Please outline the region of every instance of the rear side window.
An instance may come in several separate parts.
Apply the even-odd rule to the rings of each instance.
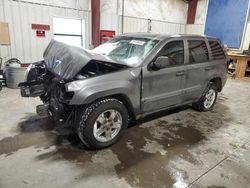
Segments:
[[[211,49],[212,55],[214,60],[224,59],[225,57],[224,51],[223,50],[221,46],[218,41],[215,41],[211,40],[210,42],[209,40],[209,44]]]
[[[169,58],[171,66],[172,65],[179,65],[184,64],[184,43],[181,39],[180,41],[173,41],[166,44],[158,54],[157,56],[165,56]]]
[[[209,60],[209,55],[208,50],[206,44],[204,40],[190,40],[188,41],[189,51],[189,62],[192,63],[200,63],[205,62]]]

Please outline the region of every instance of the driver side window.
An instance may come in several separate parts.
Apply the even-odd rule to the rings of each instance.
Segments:
[[[170,65],[180,65],[184,64],[184,42],[181,40],[177,41],[173,41],[166,44],[161,50],[158,54],[157,57],[162,56],[168,57],[170,62]]]

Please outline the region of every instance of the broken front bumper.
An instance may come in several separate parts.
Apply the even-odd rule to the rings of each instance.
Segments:
[[[23,97],[37,97],[42,95],[45,91],[44,85],[40,79],[39,81],[39,77],[44,74],[45,74],[45,69],[43,63],[43,61],[41,61],[29,65],[29,66],[26,71],[25,76],[24,82],[19,83],[18,87],[19,85],[20,89],[22,98]]]
[[[45,91],[44,85],[39,82],[35,81],[31,82],[21,82],[19,85],[21,93],[21,96],[24,97],[37,97],[42,95]]]

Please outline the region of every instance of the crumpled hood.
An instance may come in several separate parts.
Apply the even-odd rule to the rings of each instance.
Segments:
[[[59,42],[53,39],[52,39],[43,54],[44,59],[46,67],[49,71],[66,80],[71,79],[89,62],[92,60],[105,61],[103,62],[118,63],[102,55],[97,54],[93,54],[90,52],[81,48],[65,44],[66,43]]]

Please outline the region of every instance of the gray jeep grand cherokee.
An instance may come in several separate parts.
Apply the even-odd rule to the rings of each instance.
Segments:
[[[44,52],[44,60],[30,65],[27,71],[25,82],[19,83],[22,97],[40,97],[44,104],[37,106],[37,113],[41,115],[47,115],[57,122],[63,122],[75,127],[80,138],[89,148],[102,148],[112,145],[120,139],[126,128],[129,121],[136,120],[154,112],[186,104],[192,104],[195,109],[202,111],[212,110],[217,97],[217,93],[221,91],[227,79],[226,70],[227,56],[217,38],[194,35],[175,35],[139,34],[129,34],[118,36],[90,51],[68,45],[52,40]]]

